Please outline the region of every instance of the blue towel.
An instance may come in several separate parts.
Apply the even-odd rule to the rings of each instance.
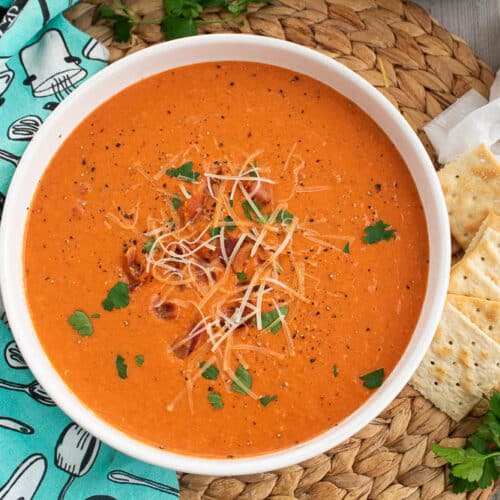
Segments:
[[[52,401],[27,368],[8,328],[8,322],[0,302],[0,375],[0,500],[32,499],[103,500],[178,498],[178,483],[174,472],[140,462],[120,453],[105,445],[69,419]],[[58,103],[75,88],[107,64],[108,54],[106,48],[68,23],[60,13],[72,4],[70,0],[50,0],[0,0],[0,211],[12,176],[19,159],[31,138]]]

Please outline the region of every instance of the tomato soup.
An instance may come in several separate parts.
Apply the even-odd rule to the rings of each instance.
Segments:
[[[24,252],[26,292],[35,329],[52,364],[80,400],[111,425],[137,439],[166,450],[206,457],[244,457],[279,450],[315,437],[351,414],[381,385],[397,364],[416,326],[426,290],[429,252],[424,212],[413,179],[394,145],[376,124],[353,103],[317,80],[279,68],[255,63],[223,62],[183,67],[157,75],[129,87],[89,114],[60,147],[44,174],[30,208]]]

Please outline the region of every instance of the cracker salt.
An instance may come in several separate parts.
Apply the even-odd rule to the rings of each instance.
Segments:
[[[467,248],[464,257],[450,269],[449,293],[469,296],[492,300],[500,301],[500,215],[490,212]]]
[[[413,387],[456,421],[462,420],[479,401],[483,393],[487,394],[493,390],[500,379],[500,346],[484,333],[461,312],[447,300],[442,317],[433,341],[422,362],[410,382]]]
[[[459,295],[449,294],[447,300],[452,305],[465,316],[482,331],[498,344],[500,344],[500,301],[496,301],[486,300],[478,298]]]
[[[470,242],[481,223],[490,210],[500,212],[500,165],[486,145],[481,145],[450,163],[437,173],[444,193],[449,216],[451,232],[456,241],[465,249]]]

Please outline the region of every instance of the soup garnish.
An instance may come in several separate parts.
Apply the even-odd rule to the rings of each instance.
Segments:
[[[150,444],[176,452],[215,457],[253,456],[299,444],[329,429],[356,410],[388,377],[403,353],[419,318],[427,280],[428,248],[424,212],[412,177],[395,147],[371,119],[354,104],[321,83],[283,69],[252,63],[224,62],[177,68],[137,83],[94,110],[67,138],[46,170],[30,208],[24,255],[26,292],[34,326],[47,355],[70,389],[96,414],[120,430]]]

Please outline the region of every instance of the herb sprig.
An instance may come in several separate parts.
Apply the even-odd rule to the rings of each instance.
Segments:
[[[112,26],[114,33],[114,40],[118,42],[129,42],[131,39],[133,29],[138,25],[143,24],[152,24],[159,23],[161,19],[143,20],[139,20],[135,18],[125,6],[118,0],[112,0],[118,12],[114,10],[108,5],[102,5],[100,12],[101,18],[113,21]]]
[[[92,335],[93,331],[93,327],[89,317],[84,311],[79,310],[75,310],[68,319],[68,322],[77,333],[82,336],[88,336]]]
[[[118,0],[113,0],[117,12],[107,5],[103,5],[100,12],[101,18],[113,21],[114,40],[118,42],[129,42],[132,37],[132,32],[137,25],[144,24],[161,24],[166,40],[170,40],[198,34],[198,25],[236,23],[238,17],[245,13],[250,3],[258,3],[267,4],[271,0],[164,0],[165,16],[161,19],[150,19],[144,20],[138,19]],[[202,13],[208,8],[219,7],[227,10],[231,14],[220,19],[208,20],[201,19]]]
[[[387,229],[391,225],[385,223],[380,219],[375,225],[369,226],[365,228],[365,234],[363,238],[363,241],[368,244],[374,244],[383,241],[387,241],[396,237],[395,235],[396,231],[395,229]]]
[[[280,314],[284,319],[287,315],[289,310],[287,306],[279,307],[279,313],[277,309],[275,309],[261,314],[262,326],[263,329],[268,329],[271,333],[275,334],[282,328],[282,323],[280,318]]]
[[[464,448],[454,448],[446,447],[431,443],[431,449],[437,456],[445,459],[450,465],[450,478],[454,493],[460,493],[466,491],[473,491],[479,488],[485,489],[494,481],[500,477],[499,469],[500,465],[500,392],[495,392],[489,400],[489,410],[483,418],[483,422],[472,435]]]
[[[231,385],[231,390],[238,393],[242,394],[247,395],[248,391],[252,388],[252,376],[244,366],[240,364],[237,368],[235,373],[236,377],[241,384],[237,384],[234,380]]]
[[[361,376],[359,377],[363,382],[363,386],[367,388],[372,389],[377,388],[381,386],[384,378],[385,372],[383,367],[374,371]]]
[[[117,355],[115,361],[116,369],[120,378],[125,379],[127,378],[127,374],[128,366],[124,359],[121,355]]]
[[[129,295],[129,288],[127,284],[123,282],[117,282],[109,291],[106,298],[102,302],[103,308],[107,311],[111,311],[114,309],[122,308],[126,307],[129,303],[130,298]]]
[[[189,161],[174,169],[167,169],[166,174],[171,177],[176,178],[189,183],[193,183],[197,182],[201,173],[193,171],[193,161]]]

